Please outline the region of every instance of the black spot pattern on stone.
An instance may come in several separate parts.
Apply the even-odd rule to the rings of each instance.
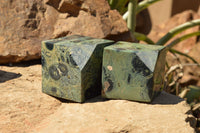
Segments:
[[[52,43],[48,42],[45,43],[47,49],[49,50],[53,50],[54,46]]]
[[[54,87],[52,87],[51,90],[54,94],[55,93],[57,92],[57,89]]]
[[[41,56],[41,60],[42,66],[45,66],[46,65],[46,61],[44,57],[45,56]]]
[[[59,72],[56,66],[53,65],[49,67],[49,73],[52,79],[57,80],[61,79],[60,78]]]
[[[147,85],[149,97],[152,97],[153,91],[153,83],[154,85],[153,77],[152,77],[147,81]]]
[[[127,50],[124,48],[116,48],[116,51],[119,52],[122,50]]]
[[[62,76],[64,76],[68,74],[68,70],[66,65],[59,63],[58,67],[62,74]]]
[[[70,59],[66,58],[66,63],[69,64],[69,60]]]
[[[128,84],[130,84],[131,76],[131,74],[128,74],[128,79],[127,80]]]
[[[149,89],[153,89],[153,83],[154,85],[153,81],[153,77],[151,77],[147,82],[147,88]]]
[[[69,56],[69,60],[72,65],[77,66],[77,65],[73,58],[71,54]]]
[[[131,64],[132,64],[133,67],[132,72],[135,73],[133,72],[141,73],[142,72],[144,76],[148,76],[150,73],[150,71],[148,67],[146,67],[146,65],[138,58],[140,57],[135,56],[132,60]]]
[[[113,88],[113,81],[111,79],[107,79],[107,80],[109,84],[109,88],[108,86],[107,92],[110,92]]]
[[[143,71],[143,75],[146,76],[150,75],[150,70],[146,67]]]
[[[118,87],[120,87],[120,83],[118,83]]]
[[[136,72],[134,68],[132,68],[132,72],[135,73]]]
[[[63,56],[61,54],[61,59],[64,63],[65,61],[65,60]]]
[[[144,99],[145,99],[143,91],[142,93],[141,91],[140,96]]]
[[[110,78],[111,76],[111,74],[110,73],[106,71],[105,67],[103,67],[103,74],[105,75],[104,79],[106,80]]]
[[[106,70],[104,66],[103,68],[103,74],[107,73],[106,72]]]

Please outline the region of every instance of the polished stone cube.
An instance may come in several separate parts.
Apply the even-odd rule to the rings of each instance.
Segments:
[[[165,69],[166,48],[163,46],[147,45],[143,44],[123,42],[119,42],[115,44],[104,48],[103,58],[102,75],[102,96],[106,98],[115,99],[122,99],[138,101],[145,102],[151,102],[154,97],[159,93],[163,85],[163,81]]]
[[[42,91],[47,94],[57,97],[77,102],[84,102],[85,99],[91,98],[100,94],[101,94],[101,78],[102,56],[104,47],[113,44],[113,41],[102,39],[95,39],[90,37],[86,37],[75,35],[51,40],[43,41],[42,44]]]

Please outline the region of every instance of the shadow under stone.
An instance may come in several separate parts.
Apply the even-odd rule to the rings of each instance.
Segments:
[[[0,83],[6,82],[6,81],[10,80],[21,77],[22,75],[18,73],[17,75],[17,73],[9,72],[4,71],[0,70]]]
[[[149,105],[153,104],[151,105],[159,104],[164,105],[168,105],[172,104],[171,105],[180,103],[181,102],[185,100],[179,97],[168,93],[164,91],[162,91],[160,95],[159,95],[150,103],[141,102],[137,101],[129,101],[132,102],[138,102],[142,104],[151,104]],[[110,99],[102,98],[100,94],[99,96],[89,99],[88,99],[84,102],[79,104],[89,103],[104,102],[111,100],[112,100],[114,99]],[[52,96],[55,98],[59,100],[60,102],[65,103],[78,103],[76,102],[75,102],[68,100]]]
[[[101,96],[100,94],[99,96],[86,100],[85,103],[90,103],[103,102],[110,100],[102,97]]]
[[[169,104],[167,105],[172,104],[177,104],[185,100],[179,97],[168,93],[164,91],[162,91],[161,94],[156,97],[151,103],[152,104],[161,104],[165,105]]]

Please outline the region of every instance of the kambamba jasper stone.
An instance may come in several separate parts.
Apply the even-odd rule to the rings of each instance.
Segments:
[[[70,36],[57,39],[49,40],[42,42],[42,91],[47,94],[57,97],[77,102],[84,102],[85,99],[91,98],[101,94],[101,80],[102,56],[104,47],[113,44],[113,41],[102,39],[95,39],[90,37],[86,37],[76,35]]]
[[[163,80],[165,68],[165,64],[166,50],[164,46],[147,45],[143,44],[123,42],[119,42],[115,44],[110,46],[109,46],[104,49],[103,57],[102,78],[102,96],[107,98],[114,99],[123,99],[139,101],[144,102],[150,102],[160,91],[163,85]]]

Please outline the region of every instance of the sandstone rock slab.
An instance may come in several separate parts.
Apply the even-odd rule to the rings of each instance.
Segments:
[[[1,95],[0,100],[0,133],[11,133],[15,132],[16,133],[27,132],[31,130],[36,124],[51,114],[54,113],[61,104],[59,100],[53,98],[41,92],[41,65],[37,65],[27,66],[24,65],[19,67],[15,66],[11,67],[4,66],[0,66],[0,91]]]
[[[182,133],[194,132],[194,129],[190,126],[190,122],[187,120],[193,118],[186,114],[189,108],[186,103],[177,97],[164,92],[162,92],[160,96],[151,104],[147,104],[128,101],[122,100],[114,100],[104,101],[99,98],[93,99],[83,104],[67,103],[63,103],[56,113],[52,115],[43,121],[37,126],[33,132],[45,133],[47,132],[51,133],[56,132],[71,133],[69,132],[80,133],[119,133],[123,132],[134,133],[147,133],[151,132],[158,133],[166,133],[170,132],[177,133],[181,132]]]
[[[88,100],[85,104],[73,103],[66,101],[61,102],[57,99],[49,96],[41,92],[41,65],[34,65],[30,66],[20,65],[11,67],[4,66],[0,66],[0,75],[3,80],[0,81],[0,91],[1,95],[0,100],[0,132],[7,133],[19,133],[23,132],[30,133],[37,132],[48,133],[69,133],[109,133],[128,132],[132,133],[139,132],[143,133],[148,132],[163,133],[192,133],[193,129],[189,124],[195,126],[195,118],[189,114],[190,107],[182,99],[164,92],[150,104],[141,103],[123,100],[105,100],[100,97]]]

